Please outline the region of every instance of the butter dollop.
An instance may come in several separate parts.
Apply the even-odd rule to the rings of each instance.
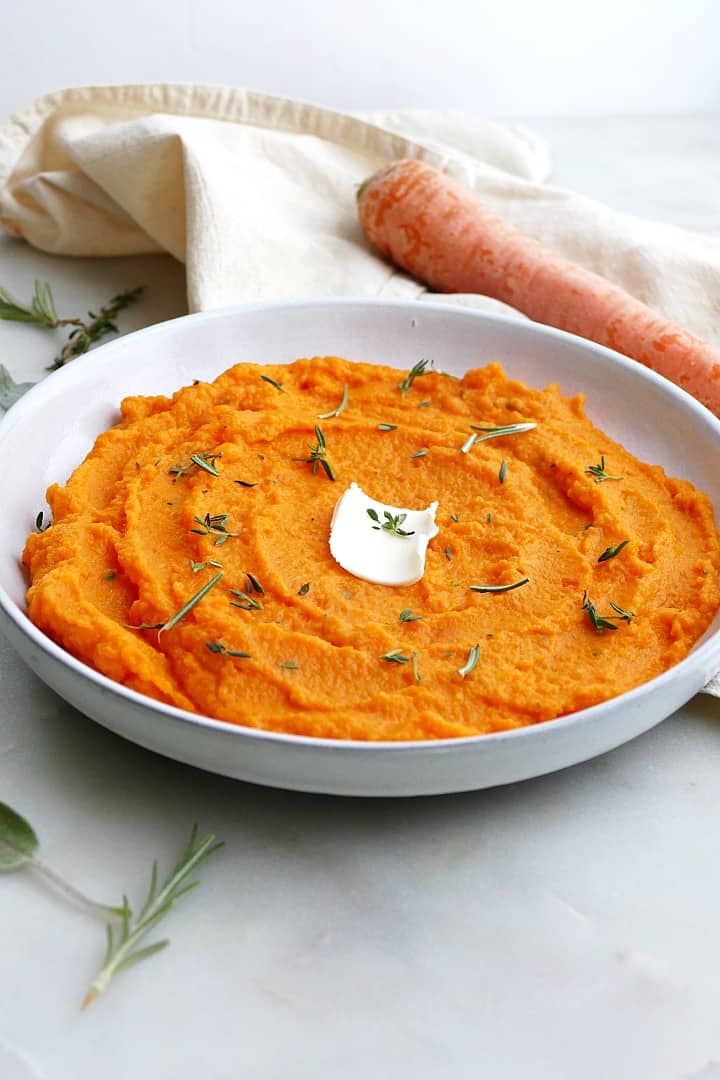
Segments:
[[[355,577],[372,583],[389,586],[413,585],[423,577],[428,543],[439,531],[435,521],[438,502],[434,501],[424,510],[415,510],[393,506],[371,498],[354,481],[336,503],[331,523],[329,542],[330,552],[340,566]],[[400,529],[412,535],[402,535],[381,527],[387,520],[386,513],[394,517],[405,514]],[[370,508],[377,516],[377,521],[367,514]]]

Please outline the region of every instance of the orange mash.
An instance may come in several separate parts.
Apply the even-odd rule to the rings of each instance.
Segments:
[[[709,499],[686,481],[668,478],[660,467],[641,463],[584,417],[582,398],[565,399],[554,385],[540,392],[508,379],[496,363],[467,373],[462,380],[429,370],[399,388],[405,372],[326,357],[280,366],[236,365],[211,384],[198,383],[172,396],[126,398],[120,422],[102,435],[65,486],[49,488],[52,526],[27,540],[23,559],[31,577],[27,606],[34,624],[78,658],[125,686],[181,708],[243,726],[338,739],[413,740],[475,735],[535,724],[611,698],[680,662],[707,627],[719,605],[720,544]],[[372,497],[390,505],[421,508],[438,499],[439,534],[430,542],[423,580],[404,588],[375,585],[349,575],[330,556],[328,539],[334,504],[353,480]],[[534,421],[535,429],[467,443],[474,428],[520,424]],[[505,586],[529,580],[508,591],[478,592],[470,586]],[[338,415],[317,419],[339,407],[347,386],[347,404]],[[326,446],[319,448],[314,425],[319,425]]]

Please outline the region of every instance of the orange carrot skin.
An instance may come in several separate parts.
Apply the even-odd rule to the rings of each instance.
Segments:
[[[376,174],[360,188],[358,199],[360,221],[369,240],[382,254],[438,292],[481,293],[513,306],[534,320],[570,332],[621,352],[674,381],[720,416],[720,351],[673,323],[604,278],[560,256],[487,210],[473,193],[454,180],[420,161],[402,160]]]

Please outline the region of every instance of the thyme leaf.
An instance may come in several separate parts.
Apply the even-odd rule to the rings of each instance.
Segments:
[[[210,535],[215,536],[214,546],[219,546],[223,544],[228,540],[237,536],[237,534],[230,532],[227,528],[228,514],[210,515],[208,512],[203,519],[196,516],[193,519],[199,527],[190,529],[189,532],[200,535]]]
[[[404,664],[409,662],[409,658],[403,654],[401,649],[396,649],[382,655],[380,659],[389,663]]]
[[[598,563],[603,563],[617,556],[629,542],[629,540],[625,540],[614,547],[610,546],[604,550],[598,558]]]
[[[426,456],[429,452],[428,448],[423,448],[415,452],[410,455],[412,459],[420,458]]]
[[[199,468],[213,476],[217,477],[220,475],[214,464],[215,461],[222,457],[222,453],[195,453],[191,454],[187,464],[176,464],[167,471],[174,476],[173,483],[194,469]]]
[[[263,587],[256,577],[250,572],[246,572],[247,577],[251,588],[254,592],[260,595],[264,595],[265,591]]]
[[[238,599],[230,601],[231,605],[247,611],[259,610],[263,608],[262,602],[253,595],[251,591],[234,590],[230,590],[231,595]]]
[[[214,642],[206,642],[206,646],[212,653],[228,657],[241,658],[247,659],[251,658],[251,654],[241,651],[228,649],[219,639]]]
[[[399,621],[403,623],[418,621],[422,619],[422,616],[420,615],[413,614],[411,609],[404,609],[399,616]]]
[[[302,585],[298,591],[297,595],[303,596],[307,595],[310,590],[311,584],[310,582],[307,582]]]
[[[392,431],[397,430],[398,426],[393,424],[385,423],[379,423],[377,426],[377,430],[384,432],[388,432]]]
[[[498,480],[500,484],[504,484],[507,472],[507,463],[505,459],[503,459],[500,466],[498,474]]]
[[[278,664],[280,668],[286,670],[299,670],[299,666],[297,662],[293,660],[288,660],[286,661],[282,661]]]

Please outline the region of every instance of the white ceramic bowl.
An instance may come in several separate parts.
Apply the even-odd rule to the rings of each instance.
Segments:
[[[461,739],[395,744],[324,740],[243,729],[170,707],[118,685],[73,658],[29,622],[24,607],[25,579],[18,559],[50,482],[64,480],[90,449],[96,435],[117,421],[117,404],[125,395],[168,393],[197,378],[210,379],[237,361],[284,363],[302,356],[330,354],[408,369],[421,357],[433,359],[439,368],[457,373],[499,359],[509,374],[539,388],[555,380],[566,394],[586,393],[588,416],[641,459],[663,465],[670,473],[691,480],[720,507],[720,421],[669,382],[600,346],[529,322],[488,315],[444,304],[330,300],[239,307],[179,319],[115,340],[47,378],[11,409],[0,425],[0,469],[3,491],[3,527],[0,533],[0,625],[27,664],[66,700],[107,728],[159,753],[219,773],[266,785],[317,792],[370,796],[397,796],[456,792],[516,781],[562,768],[616,747],[661,721],[696,693],[720,666],[720,616],[685,660],[656,679],[607,702],[557,720],[515,731]]]

